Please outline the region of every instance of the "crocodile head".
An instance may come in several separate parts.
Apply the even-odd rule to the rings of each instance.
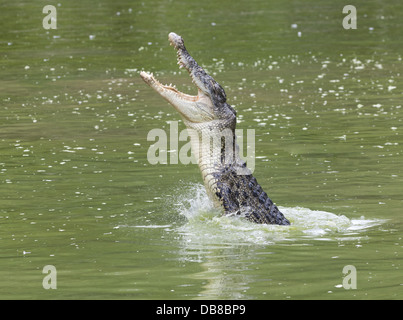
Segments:
[[[145,82],[171,104],[180,114],[188,126],[192,127],[193,124],[198,124],[215,120],[234,120],[236,115],[235,111],[230,105],[226,103],[226,95],[224,89],[209,75],[197,63],[185,48],[183,38],[172,32],[169,35],[170,44],[177,50],[178,62],[180,68],[185,68],[189,73],[193,83],[195,84],[198,90],[197,96],[185,94],[176,89],[174,86],[161,84],[152,74],[143,71],[139,74]]]

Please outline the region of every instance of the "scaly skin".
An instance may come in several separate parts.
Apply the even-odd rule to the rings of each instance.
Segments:
[[[179,65],[187,70],[198,90],[198,96],[186,95],[173,87],[161,84],[152,75],[142,71],[140,75],[145,82],[171,104],[180,114],[188,130],[191,140],[192,150],[197,160],[208,195],[217,207],[222,207],[227,215],[242,215],[252,222],[283,225],[290,225],[288,221],[259,185],[244,161],[239,157],[237,144],[235,140],[236,112],[226,101],[226,95],[224,89],[209,75],[195,61],[185,48],[183,39],[175,33],[169,33],[169,41],[177,51]]]

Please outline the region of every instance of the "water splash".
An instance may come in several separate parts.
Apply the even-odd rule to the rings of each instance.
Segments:
[[[214,208],[206,193],[204,186],[200,184],[191,184],[181,188],[181,194],[177,198],[178,213],[186,218],[186,222],[179,227],[178,231],[183,237],[183,241],[190,245],[197,247],[215,246],[242,245],[254,244],[269,245],[277,243],[295,242],[302,239],[306,239],[326,241],[339,241],[345,239],[357,239],[361,237],[364,230],[382,224],[384,220],[366,219],[350,219],[345,216],[323,211],[311,210],[307,208],[297,207],[292,208],[278,207],[291,222],[290,226],[267,225],[257,224],[238,217],[223,216],[219,210]]]

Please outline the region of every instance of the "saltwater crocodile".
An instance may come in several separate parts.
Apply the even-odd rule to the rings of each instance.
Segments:
[[[187,128],[191,141],[192,150],[197,160],[208,195],[217,207],[222,207],[227,215],[242,215],[252,222],[283,225],[289,225],[290,223],[263,190],[238,154],[238,146],[235,141],[236,111],[226,101],[226,95],[224,89],[209,75],[197,63],[185,48],[183,38],[174,33],[169,33],[170,44],[177,50],[178,64],[186,69],[198,89],[198,95],[194,96],[182,93],[172,86],[163,85],[150,74],[143,71],[139,74],[145,82],[171,104],[180,114]]]

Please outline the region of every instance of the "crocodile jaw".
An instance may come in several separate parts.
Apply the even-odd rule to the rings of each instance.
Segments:
[[[177,90],[174,86],[161,84],[152,74],[143,71],[139,74],[145,82],[166,100],[179,112],[182,117],[190,122],[194,122],[197,123],[210,121],[214,119],[214,115],[212,111],[212,100],[199,90],[199,94],[196,96],[186,94]]]
[[[211,76],[207,74],[203,68],[199,66],[192,56],[188,52],[184,45],[183,38],[176,34],[171,32],[168,37],[171,45],[176,49],[179,67],[187,70],[193,82],[198,90],[198,96],[189,95],[181,92],[171,85],[163,85],[151,74],[143,71],[139,74],[145,82],[171,104],[179,112],[182,117],[190,123],[195,123],[208,122],[214,120],[227,120],[235,116],[235,111],[231,106],[226,103],[226,95],[224,90]]]

